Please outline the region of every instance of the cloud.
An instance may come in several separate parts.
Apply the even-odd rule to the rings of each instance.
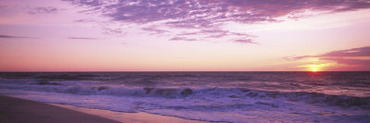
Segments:
[[[75,20],[75,22],[85,23],[90,22],[96,22],[92,19],[77,19],[79,20]]]
[[[40,38],[30,37],[18,36],[8,35],[4,35],[0,34],[0,38],[4,38],[13,39],[38,39]]]
[[[370,57],[370,46],[366,46],[366,47],[355,48],[351,49],[343,50],[334,51],[320,55],[322,57],[367,57],[365,56]]]
[[[56,9],[58,8],[47,6],[49,7],[39,7],[31,8],[28,10],[28,14],[34,15],[35,14],[54,14],[58,12],[58,10],[59,10],[61,9]]]
[[[342,50],[333,51],[326,53],[318,55],[310,55],[298,56],[292,58],[296,60],[307,58],[313,57],[326,58],[335,58],[354,57],[370,57],[370,46],[366,46],[364,47],[354,48],[350,49]]]
[[[365,0],[317,0],[313,1],[297,0],[239,0],[129,0],[110,2],[102,0],[64,0],[80,6],[87,6],[92,7],[96,10],[102,11],[104,15],[112,18],[117,21],[121,21],[137,23],[145,23],[172,19],[166,24],[182,27],[194,27],[198,26],[205,27],[214,25],[220,22],[231,21],[235,21],[247,23],[261,21],[274,21],[276,17],[282,16],[301,10],[308,9],[320,11],[328,11],[335,12],[348,11],[367,8],[370,8],[370,2]]]
[[[337,58],[330,57],[332,58],[323,58],[323,60],[328,60],[335,61],[340,64],[356,65],[366,65],[367,68],[370,68],[369,65],[370,67],[370,60],[368,59],[363,59],[347,58],[341,58],[335,57]]]
[[[141,29],[143,30],[151,32],[152,35],[156,35],[165,33],[169,32],[169,31],[162,29],[158,29],[160,28],[152,26],[150,27],[145,27]]]
[[[174,37],[169,40],[174,41],[196,41],[198,40],[194,38],[180,37]]]
[[[98,40],[99,38],[83,37],[68,37],[68,39],[81,40]]]
[[[244,33],[233,32],[221,29],[202,29],[200,30],[199,30],[191,32],[183,32],[176,35],[177,36],[188,36],[201,35],[201,40],[212,39],[224,38],[227,40],[235,42],[244,43],[256,43],[251,39],[257,36],[255,36]],[[238,39],[235,39],[236,38]]]
[[[370,8],[370,2],[367,0],[309,0],[311,1],[303,0],[123,0],[115,1],[93,0],[64,0],[76,5],[85,7],[89,7],[88,11],[98,12],[116,22],[141,24],[159,23],[163,27],[198,30],[198,31],[211,30],[216,31],[217,35],[212,35],[208,38],[219,38],[227,35],[236,38],[244,38],[236,34],[223,32],[222,25],[228,22],[235,22],[248,24],[252,23],[275,22],[284,21],[277,19],[280,17],[290,15],[294,18],[300,18],[296,14],[306,10],[313,11],[322,11],[328,13],[332,13],[350,11]],[[155,30],[154,27],[146,30],[151,31]],[[241,33],[241,34],[249,35],[245,33]]]
[[[335,62],[339,64],[343,64],[348,65],[357,66],[357,68],[364,70],[370,70],[370,46],[367,46],[363,47],[355,48],[343,50],[338,50],[330,52],[317,55],[309,55],[299,56],[293,57],[293,60],[297,60],[309,58],[317,58],[321,60],[331,61]]]
[[[257,43],[252,41],[254,40],[250,39],[237,39],[233,41],[240,43],[244,43],[249,44],[247,43],[252,43],[256,44]]]

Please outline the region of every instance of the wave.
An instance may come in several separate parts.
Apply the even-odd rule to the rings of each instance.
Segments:
[[[109,95],[120,96],[153,96],[157,97],[176,98],[183,97],[191,95],[193,92],[193,90],[189,88],[135,88],[131,88],[123,86],[94,86],[90,87],[80,86],[74,86],[70,87],[64,88],[58,91],[59,92],[69,93],[76,94],[92,95],[97,94]]]
[[[199,88],[183,87],[179,88],[157,87],[129,87],[122,85],[102,84],[83,82],[80,81],[76,82],[65,82],[61,83],[57,82],[41,81],[37,81],[35,82],[28,82],[28,84],[20,83],[17,84],[13,82],[1,83],[0,88],[7,89],[15,89],[37,91],[41,91],[63,93],[83,95],[100,95],[123,96],[155,97],[166,98],[208,98],[216,100],[223,99],[240,99],[273,100],[277,100],[298,101],[316,105],[325,106],[336,106],[345,108],[356,107],[367,109],[370,109],[370,97],[358,97],[342,95],[331,95],[319,93],[311,92],[290,92],[268,91],[254,90],[246,88],[225,88],[209,87]],[[272,107],[276,107],[276,105],[271,105]]]
[[[198,98],[202,97],[227,99],[230,98],[237,98],[244,99],[248,98],[261,99],[283,99],[291,101],[302,101],[308,103],[318,105],[335,106],[344,107],[342,108],[358,107],[368,109],[370,109],[370,98],[366,97],[357,97],[342,95],[331,95],[319,93],[309,92],[289,92],[267,91],[252,90],[243,88],[191,88],[187,87],[181,88],[161,88],[147,87],[141,88],[137,87],[113,86],[106,85],[104,86],[94,86],[90,87],[80,86],[73,86],[64,88],[60,91],[65,93],[94,95],[97,94],[109,95],[120,96],[129,96],[152,97],[175,98]]]

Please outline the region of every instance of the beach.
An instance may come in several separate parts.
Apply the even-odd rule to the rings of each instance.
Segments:
[[[370,72],[319,72],[315,73],[305,72],[112,72],[94,72],[66,73],[1,73],[0,86],[0,95],[8,96],[42,103],[37,105],[45,105],[90,115],[121,122],[196,122],[200,121],[213,122],[344,122],[351,122],[368,123],[370,117],[369,76]],[[2,114],[6,114],[2,119],[18,120],[28,116],[34,119],[47,120],[43,117],[55,117],[64,113],[49,113],[45,116],[34,115],[47,109],[29,105],[33,103],[18,104],[14,102],[9,101],[2,101],[4,109]],[[27,113],[33,115],[17,115]],[[76,121],[72,118],[58,118],[62,119],[70,119]],[[12,110],[17,108],[18,113]]]
[[[57,104],[43,103],[0,95],[0,122],[5,123],[25,123],[29,122],[46,123],[52,122],[55,123],[107,123],[132,122],[138,122],[142,123],[153,122],[166,122],[189,123],[196,123],[202,121],[196,121],[173,117],[157,115],[153,114],[145,113],[127,113],[117,112],[106,110],[94,109],[84,108],[66,105]]]

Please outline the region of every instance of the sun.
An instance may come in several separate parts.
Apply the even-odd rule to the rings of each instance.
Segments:
[[[313,72],[317,72],[318,70],[319,69],[315,67],[310,70]]]
[[[327,70],[329,66],[333,66],[337,64],[334,63],[324,63],[320,64],[309,64],[300,66],[300,67],[304,67],[305,69],[305,71],[314,72],[321,72]]]
[[[317,72],[320,71],[320,67],[322,66],[319,65],[310,65],[309,67],[309,71],[313,72]]]

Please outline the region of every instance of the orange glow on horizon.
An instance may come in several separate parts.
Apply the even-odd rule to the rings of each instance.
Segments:
[[[310,65],[309,67],[310,71],[315,72],[316,72],[320,71],[320,67],[322,66],[319,65]]]
[[[311,72],[312,71],[313,72],[317,72],[318,70],[318,68],[312,68]]]

